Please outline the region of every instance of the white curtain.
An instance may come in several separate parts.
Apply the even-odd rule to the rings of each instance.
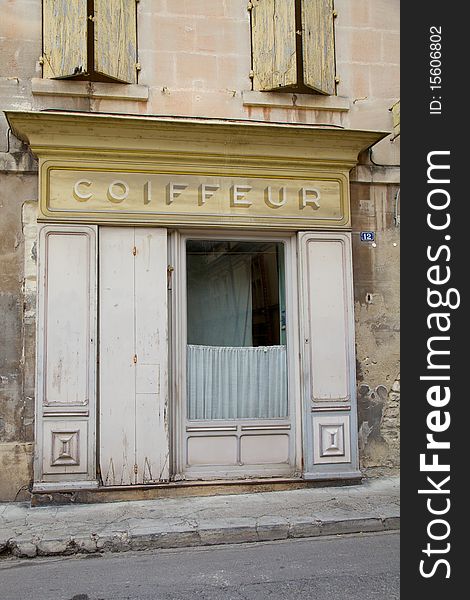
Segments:
[[[288,413],[287,394],[287,369],[286,346],[228,347],[197,345],[187,345],[187,374],[188,418],[192,420],[204,419],[208,420],[244,418],[279,418],[286,417]]]

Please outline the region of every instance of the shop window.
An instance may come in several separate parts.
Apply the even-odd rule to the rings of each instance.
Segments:
[[[272,91],[276,90],[306,93],[335,94],[336,84],[335,77],[334,22],[333,0],[253,0],[251,4],[251,14],[253,81],[254,89],[262,91]]]
[[[134,83],[137,81],[136,0],[43,0],[43,46],[42,61],[44,78]]]
[[[187,240],[187,370],[188,418],[192,420],[282,418],[288,415],[285,305],[284,246],[279,242]]]

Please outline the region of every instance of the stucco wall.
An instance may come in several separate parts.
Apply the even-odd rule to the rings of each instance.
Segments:
[[[30,325],[25,317],[24,274],[24,255],[25,249],[22,219],[22,206],[24,202],[37,196],[37,176],[33,174],[9,173],[1,173],[0,217],[0,412],[0,498],[11,499],[15,497],[20,487],[28,483],[31,475],[32,449],[31,443],[34,437],[34,344],[30,343],[26,346],[24,342],[29,328],[29,338],[32,343]]]
[[[399,315],[400,290],[399,283],[399,218],[400,212],[399,189],[397,185],[382,184],[351,183],[351,199],[353,234],[353,257],[356,336],[356,362],[358,402],[359,443],[362,468],[396,469],[399,464],[399,345],[400,322]],[[375,231],[376,239],[374,244],[360,241],[360,231]]]

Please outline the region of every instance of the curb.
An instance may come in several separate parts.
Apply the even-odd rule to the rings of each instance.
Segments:
[[[329,519],[287,518],[265,516],[258,519],[243,518],[202,522],[194,525],[172,526],[159,525],[143,527],[136,526],[130,531],[121,531],[100,535],[93,533],[86,536],[71,536],[60,539],[41,539],[35,536],[30,539],[13,538],[0,540],[0,552],[3,556],[10,555],[20,558],[33,558],[37,556],[68,556],[78,554],[85,554],[163,549],[284,540],[345,534],[400,530],[400,516]]]

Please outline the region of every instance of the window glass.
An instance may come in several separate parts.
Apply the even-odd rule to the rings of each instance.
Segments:
[[[201,240],[187,240],[187,331],[188,419],[277,418],[287,416],[287,388],[284,259],[284,246],[278,242]]]

